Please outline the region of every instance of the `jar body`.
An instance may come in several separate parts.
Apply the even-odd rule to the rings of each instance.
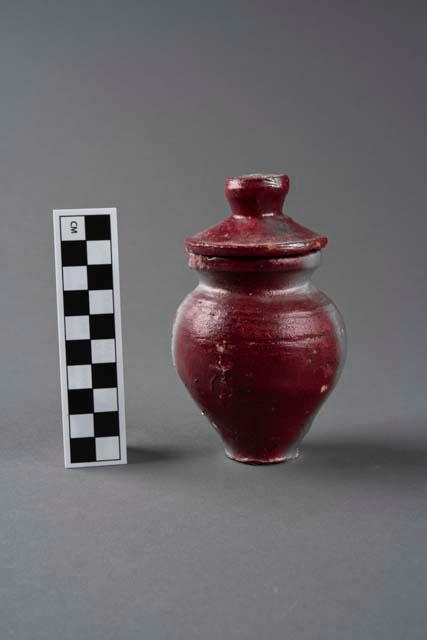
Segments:
[[[173,333],[173,358],[178,374],[197,404],[221,436],[228,456],[240,462],[255,463],[273,463],[295,457],[298,444],[310,426],[315,415],[336,384],[345,358],[345,331],[341,317],[332,301],[311,283],[310,276],[320,261],[320,251],[304,256],[271,260],[219,259],[190,256],[190,265],[199,270],[200,283],[178,308]]]

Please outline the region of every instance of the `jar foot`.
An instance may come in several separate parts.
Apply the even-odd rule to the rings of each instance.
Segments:
[[[274,456],[262,458],[254,457],[248,457],[235,454],[225,449],[225,453],[228,458],[232,460],[243,464],[254,465],[262,465],[277,464],[291,461],[295,460],[301,456],[300,451],[298,447],[295,447],[288,450],[285,455],[281,456]]]

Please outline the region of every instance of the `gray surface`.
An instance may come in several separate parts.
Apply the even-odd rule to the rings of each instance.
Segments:
[[[0,635],[2,640],[239,638],[422,639],[426,632],[426,393],[425,180],[426,152],[426,8],[420,3],[317,2],[215,3],[57,2],[1,2],[0,45],[0,190],[2,231],[0,239],[1,315],[0,578]],[[222,187],[225,176],[256,171],[283,171],[292,175],[288,212],[332,238],[316,282],[334,298],[346,318],[350,340],[348,362],[340,385],[313,426],[301,462],[266,468],[247,467],[225,460],[215,433],[206,425],[175,376],[169,356],[170,327],[175,308],[196,279],[186,268],[181,239],[226,215]],[[51,208],[118,206],[130,463],[127,467],[64,471],[62,461]]]

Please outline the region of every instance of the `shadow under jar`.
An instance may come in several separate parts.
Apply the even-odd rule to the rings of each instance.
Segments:
[[[311,283],[311,275],[320,263],[321,251],[328,239],[300,225],[281,211],[289,186],[288,176],[251,174],[226,180],[225,190],[233,215],[218,224],[186,240],[189,266],[198,271],[200,282],[194,291],[187,296],[178,309],[173,330],[173,357],[178,374],[197,404],[221,436],[227,456],[240,462],[256,464],[276,463],[297,457],[299,443],[309,428],[317,412],[336,384],[345,358],[345,329],[340,314],[331,300]]]

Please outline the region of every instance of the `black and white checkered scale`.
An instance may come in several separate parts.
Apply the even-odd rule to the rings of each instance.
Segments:
[[[114,307],[114,299],[110,215],[85,215],[84,225],[77,235],[81,239],[75,239],[72,229],[67,226],[65,217],[61,217],[61,246],[64,311],[70,446],[70,463],[81,463],[118,460],[120,456],[119,422]]]

